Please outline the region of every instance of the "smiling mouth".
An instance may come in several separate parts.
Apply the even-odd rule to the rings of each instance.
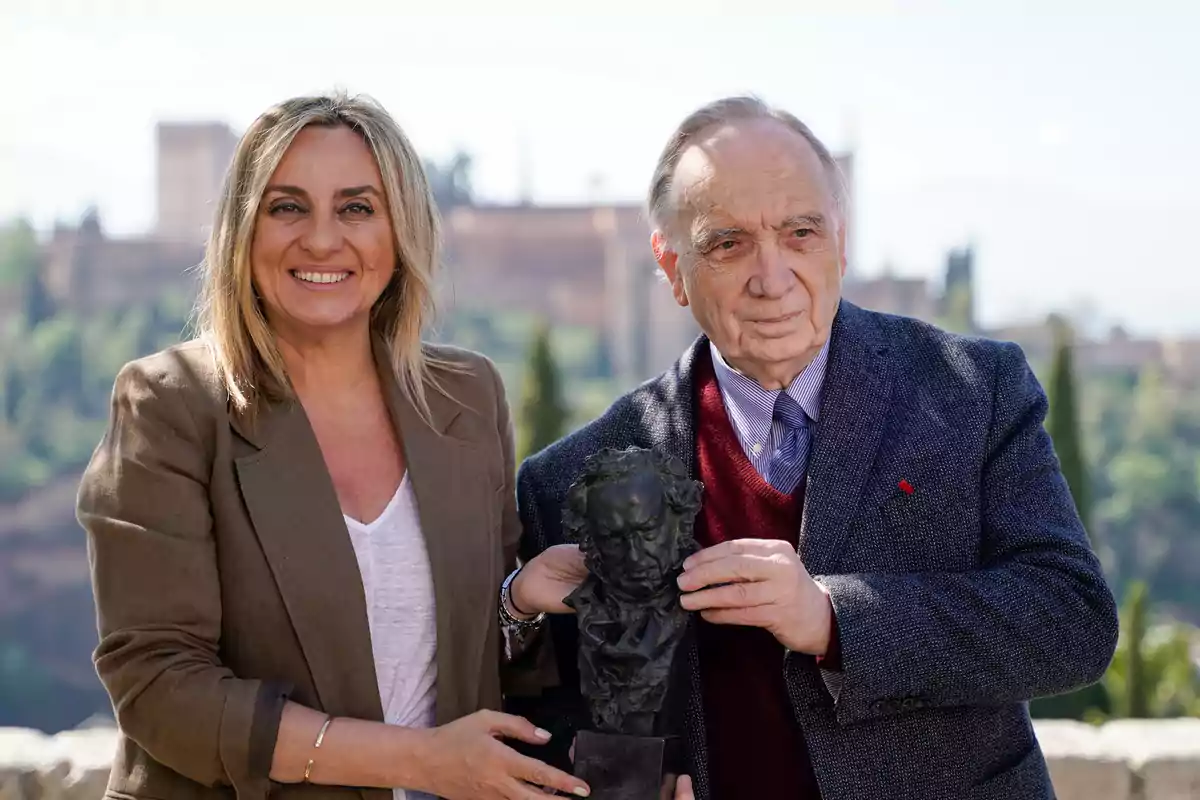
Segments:
[[[350,277],[351,273],[343,271],[335,272],[323,272],[311,271],[291,270],[290,274],[297,279],[305,283],[325,285],[339,283]]]

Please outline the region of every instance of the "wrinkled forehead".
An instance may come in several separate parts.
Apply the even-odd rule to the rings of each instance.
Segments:
[[[734,226],[748,230],[773,227],[793,216],[816,213],[832,216],[835,205],[832,182],[816,151],[800,134],[773,120],[756,120],[721,126],[697,138],[681,155],[672,182],[672,198],[677,218],[685,231],[699,225]]]

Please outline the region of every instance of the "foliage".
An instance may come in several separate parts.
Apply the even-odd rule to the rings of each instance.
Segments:
[[[1145,583],[1135,582],[1130,588],[1122,611],[1123,625],[1121,640],[1111,666],[1104,678],[1103,684],[1112,702],[1111,718],[1157,718],[1200,715],[1200,678],[1194,657],[1198,642],[1196,629],[1173,622],[1154,625],[1149,604],[1149,593]]]
[[[1058,340],[1052,367],[1049,392],[1050,404],[1046,426],[1061,464],[1061,469],[1074,500],[1085,529],[1091,531],[1090,494],[1077,407],[1071,342],[1067,331],[1061,326],[1056,334]]]
[[[152,306],[133,308],[124,313],[82,319],[67,313],[57,313],[43,305],[46,299],[35,291],[23,294],[22,311],[0,328],[0,502],[14,501],[35,488],[85,464],[102,435],[107,418],[108,402],[117,370],[128,361],[179,340],[186,323],[187,304],[178,297],[168,296]],[[0,237],[0,253],[12,250]]]
[[[1050,407],[1047,423],[1065,476],[1082,518],[1105,562],[1113,586],[1127,586],[1117,653],[1101,682],[1075,692],[1033,701],[1031,711],[1035,716],[1097,720],[1109,718],[1200,715],[1200,669],[1193,654],[1197,639],[1196,629],[1179,623],[1151,628],[1150,577],[1164,608],[1194,619],[1200,615],[1200,598],[1195,589],[1198,577],[1194,529],[1200,515],[1200,460],[1195,456],[1200,439],[1200,420],[1192,406],[1179,404],[1184,393],[1166,383],[1160,369],[1151,365],[1136,375],[1107,375],[1094,382],[1083,396],[1091,400],[1086,436],[1098,452],[1096,483],[1089,483],[1068,333],[1060,323],[1057,332],[1058,342],[1050,379]],[[1090,499],[1098,488],[1102,499],[1098,514],[1093,518]]]
[[[959,333],[974,333],[974,321],[972,317],[972,286],[968,283],[957,283],[947,287],[942,299],[942,308],[937,318],[937,324],[947,330]]]
[[[1196,653],[1200,645],[1200,629],[1176,622],[1156,622],[1150,605],[1148,588],[1143,582],[1134,582],[1130,586],[1120,612],[1121,628],[1118,645],[1111,664],[1100,682],[1073,693],[1036,700],[1031,705],[1031,712],[1037,717],[1079,719],[1097,723],[1112,719],[1135,718],[1170,718],[1184,716],[1200,716],[1200,669],[1196,662]]]
[[[519,424],[521,439],[520,451],[523,457],[535,453],[555,442],[565,434],[569,413],[563,395],[559,370],[552,351],[550,327],[542,324],[535,332],[530,349],[522,399]]]
[[[17,220],[0,227],[0,291],[19,291],[28,286],[37,275],[39,259],[37,238],[33,228],[26,220]]]

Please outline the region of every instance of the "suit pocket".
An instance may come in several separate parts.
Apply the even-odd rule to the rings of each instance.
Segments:
[[[1010,800],[1015,797],[1024,800],[1054,800],[1054,794],[1047,766],[1041,750],[1036,745],[1014,765],[996,774],[977,785],[975,791],[970,795],[973,800]]]

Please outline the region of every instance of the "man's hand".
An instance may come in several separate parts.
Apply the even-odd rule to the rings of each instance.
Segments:
[[[701,616],[710,623],[752,626],[767,629],[789,650],[819,656],[824,655],[829,647],[832,627],[832,608],[825,590],[811,578],[795,550],[786,541],[741,539],[721,543],[692,555],[684,563],[684,572],[677,581],[683,593],[681,604],[687,610],[701,612]]]
[[[510,587],[510,601],[515,608],[510,610],[520,615],[531,616],[544,612],[550,614],[571,612],[563,602],[582,582],[588,573],[584,558],[577,545],[563,544],[549,547],[526,564]]]

